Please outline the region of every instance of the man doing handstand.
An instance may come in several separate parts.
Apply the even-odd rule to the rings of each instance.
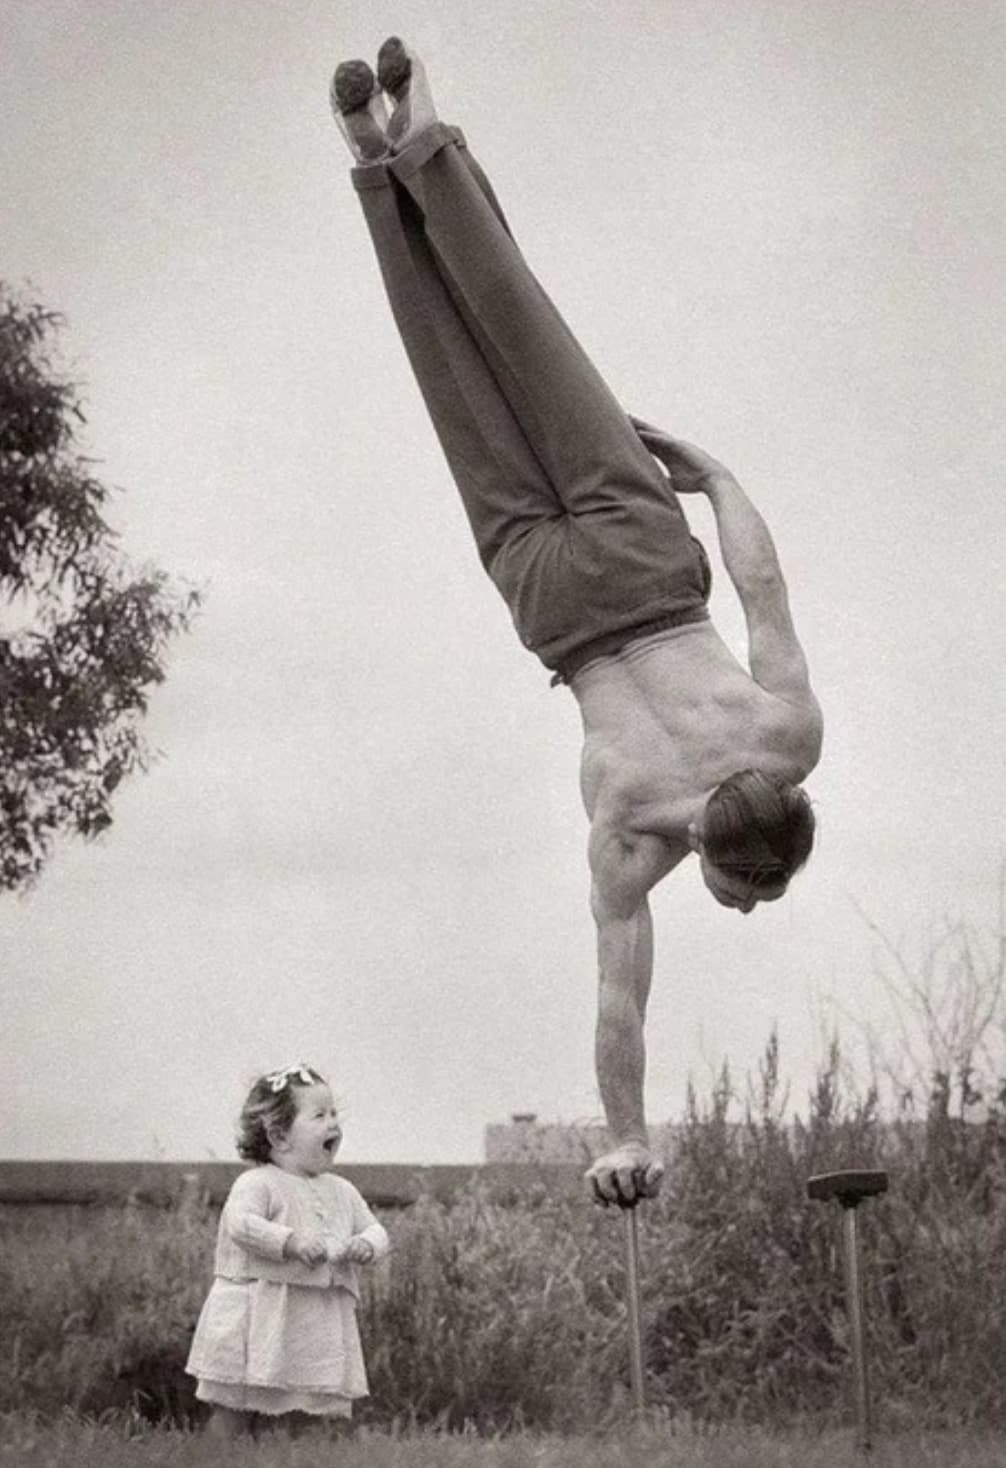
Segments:
[[[365,61],[340,64],[332,81],[335,116],[357,162],[352,172],[398,329],[466,510],[483,566],[505,599],[522,642],[576,696],[584,728],[580,786],[589,822],[590,903],[597,930],[599,978],[595,1065],[612,1147],[587,1173],[598,1200],[630,1205],[656,1192],[664,1168],[649,1148],[644,1113],[644,1018],[654,963],[649,891],[690,853],[697,853],[705,885],[719,904],[743,913],[779,898],[810,854],[815,824],[809,800],[798,785],[820,758],[821,718],[789,610],[786,587],[768,527],[730,472],[705,452],[625,415],[526,265],[488,181],[459,132],[438,120],[420,61],[395,37],[378,54],[377,81]],[[708,616],[709,566],[677,500],[683,494],[705,494],[713,509],[723,562],[746,615],[749,668],[739,665]]]

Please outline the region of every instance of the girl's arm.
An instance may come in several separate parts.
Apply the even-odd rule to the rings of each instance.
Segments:
[[[372,1262],[384,1256],[389,1252],[390,1244],[388,1234],[382,1225],[375,1219],[373,1223],[368,1225],[357,1233],[351,1243],[359,1240],[370,1246],[371,1251],[369,1259],[361,1262]]]
[[[354,1236],[364,1240],[371,1245],[373,1251],[372,1259],[376,1260],[389,1252],[390,1244],[388,1234],[383,1226],[377,1219],[362,1196],[354,1188],[353,1207],[353,1222]]]
[[[280,1260],[286,1257],[287,1244],[294,1234],[292,1228],[269,1219],[270,1193],[266,1179],[254,1169],[239,1176],[232,1188],[223,1211],[222,1224],[231,1239],[254,1254],[273,1260]]]
[[[348,1242],[340,1247],[334,1262],[341,1262],[365,1264],[373,1262],[387,1254],[390,1247],[389,1237],[383,1226],[376,1218],[358,1191],[343,1179],[350,1196],[352,1234]]]

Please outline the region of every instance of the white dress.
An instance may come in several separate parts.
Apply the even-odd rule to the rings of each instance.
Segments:
[[[270,1166],[239,1177],[221,1217],[217,1273],[199,1317],[185,1371],[199,1378],[195,1394],[200,1400],[238,1410],[277,1414],[299,1411],[328,1416],[350,1416],[354,1399],[368,1395],[368,1386],[356,1316],[357,1298],[338,1278],[339,1271],[321,1266],[325,1286],[254,1277],[254,1256],[246,1252],[247,1272],[238,1277],[220,1273],[220,1258],[232,1259],[235,1239],[246,1233],[249,1218],[259,1232],[264,1222],[282,1237],[289,1231],[277,1223],[277,1217],[293,1218],[301,1226],[307,1223],[333,1241],[333,1253],[357,1233],[367,1237],[378,1256],[387,1250],[387,1236],[355,1188],[331,1174],[315,1178],[300,1177]],[[268,1181],[268,1188],[251,1189]]]

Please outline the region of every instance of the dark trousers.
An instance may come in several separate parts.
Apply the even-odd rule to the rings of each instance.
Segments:
[[[514,242],[494,192],[458,130],[437,122],[387,163],[354,168],[353,175],[399,332],[466,510],[482,563],[506,601],[522,642],[564,680],[590,660],[653,630],[705,619],[710,570],[668,480],[638,439],[632,425],[535,278]]]

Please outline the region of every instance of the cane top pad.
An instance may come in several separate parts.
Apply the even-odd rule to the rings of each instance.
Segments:
[[[816,1175],[808,1180],[807,1188],[809,1198],[817,1200],[829,1200],[836,1197],[844,1208],[855,1207],[866,1197],[882,1194],[888,1190],[888,1173],[880,1170],[852,1170]]]

